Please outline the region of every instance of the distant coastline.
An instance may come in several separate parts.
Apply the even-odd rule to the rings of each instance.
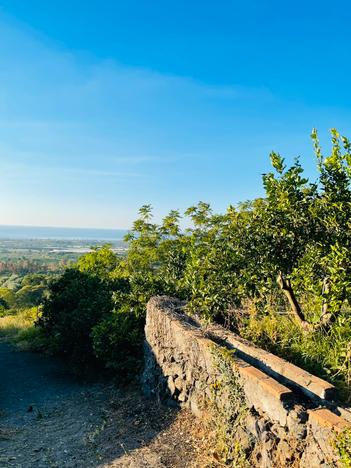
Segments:
[[[67,240],[90,240],[111,242],[116,241],[121,241],[129,230],[123,229],[110,229],[88,228],[47,227],[39,226],[22,226],[0,225],[0,239],[26,240],[33,239]]]

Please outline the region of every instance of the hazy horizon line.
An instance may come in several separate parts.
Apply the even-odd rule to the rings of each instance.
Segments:
[[[76,226],[56,226],[58,225],[53,226],[47,225],[17,224],[0,224],[0,229],[1,227],[22,228],[43,228],[48,229],[46,228],[53,229],[72,229],[91,230],[120,231],[127,231],[131,229],[132,228],[122,228],[102,227],[98,227]]]

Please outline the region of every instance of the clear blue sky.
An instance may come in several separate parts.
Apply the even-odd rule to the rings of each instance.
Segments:
[[[123,228],[130,226],[140,204],[151,203],[158,219],[172,208],[183,209],[200,200],[209,201],[217,211],[225,210],[226,205],[261,195],[261,174],[268,170],[268,154],[273,149],[290,159],[299,154],[312,177],[314,163],[309,137],[311,127],[318,127],[323,141],[327,141],[329,128],[335,127],[351,137],[351,4],[347,1],[279,1],[137,0],[0,0],[0,224],[56,225]]]

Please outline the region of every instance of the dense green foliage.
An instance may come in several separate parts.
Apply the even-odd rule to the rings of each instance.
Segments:
[[[45,303],[40,323],[64,351],[76,355],[77,350],[96,357],[106,366],[124,373],[141,354],[142,329],[146,303],[155,294],[175,295],[186,300],[189,312],[200,314],[204,319],[219,321],[264,346],[337,383],[342,390],[349,391],[351,380],[351,232],[351,144],[333,129],[331,154],[323,157],[315,130],[312,135],[317,161],[318,176],[315,182],[308,181],[298,159],[288,168],[278,153],[271,153],[272,171],[262,176],[266,197],[229,207],[225,214],[214,214],[208,204],[201,202],[185,211],[185,222],[178,211],[171,211],[159,225],[153,222],[151,206],[146,205],[141,208],[139,217],[128,236],[129,250],[125,257],[119,258],[106,246],[82,257],[73,270],[68,270],[59,281],[51,286],[51,296]],[[190,227],[181,230],[180,222]]]
[[[0,315],[6,315],[13,314],[22,309],[40,305],[48,291],[49,276],[42,274],[29,274],[23,276],[13,275],[0,277]]]
[[[56,352],[71,357],[76,364],[83,365],[90,361],[94,356],[92,348],[91,333],[92,328],[109,315],[112,309],[112,303],[111,292],[107,284],[101,279],[75,269],[67,269],[62,276],[51,284],[51,297],[44,301],[41,315],[38,321],[39,326],[43,327],[51,340],[51,347]]]
[[[87,370],[90,365],[102,365],[127,378],[135,374],[141,363],[143,326],[143,319],[147,296],[142,301],[137,281],[126,275],[121,259],[106,245],[83,256],[70,268],[50,284],[50,295],[43,303],[37,325],[44,331],[49,340],[49,347],[52,352],[67,357],[75,367],[81,371]]]

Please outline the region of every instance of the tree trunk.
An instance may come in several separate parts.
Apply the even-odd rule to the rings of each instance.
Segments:
[[[331,315],[329,312],[328,302],[324,296],[323,300],[321,314],[319,327],[327,327],[331,321]],[[329,292],[329,279],[330,278],[326,277],[323,279],[322,292],[322,296],[323,296]]]
[[[302,329],[306,330],[310,330],[314,327],[308,322],[307,322],[304,314],[302,311],[291,286],[290,280],[286,280],[280,271],[277,278],[277,283],[285,295],[288,300],[290,306],[294,316],[296,320]]]

